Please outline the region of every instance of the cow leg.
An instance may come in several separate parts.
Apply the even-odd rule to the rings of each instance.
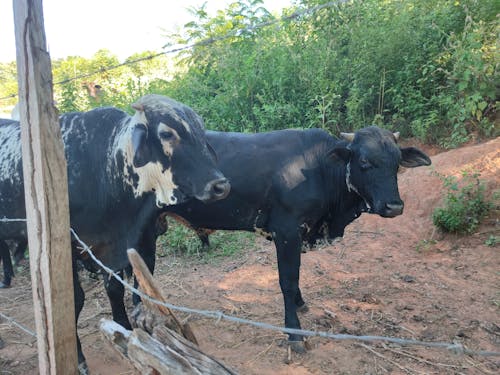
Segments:
[[[19,265],[20,262],[24,259],[24,255],[28,244],[26,239],[24,239],[16,241],[16,245],[15,250],[13,254],[14,262],[14,264]]]
[[[295,303],[297,307],[297,311],[300,312],[304,312],[308,311],[308,308],[303,299],[301,293],[300,288],[298,288],[297,293],[295,297]]]
[[[300,322],[297,315],[297,297],[299,302],[303,302],[299,287],[299,277],[301,249],[301,241],[299,233],[296,229],[285,230],[281,228],[280,232],[274,231],[274,240],[277,252],[279,279],[280,287],[284,298],[285,314],[285,328],[300,329]],[[304,352],[305,350],[302,344],[303,336],[295,334],[289,334],[289,341],[294,343],[292,349],[298,352]]]
[[[117,280],[113,277],[106,276],[104,278],[104,283],[107,294],[111,305],[113,320],[128,330],[131,330],[132,328],[127,315],[125,307],[124,298],[125,291],[124,290],[124,286]],[[123,280],[123,271],[121,271],[117,273]]]
[[[77,268],[76,259],[74,256],[72,261],[73,271],[73,277],[74,297],[75,317],[76,327],[78,323],[79,316],[82,310],[84,305],[85,295],[84,291],[80,283]],[[80,374],[85,374],[87,369],[86,360],[83,353],[80,340],[78,336],[78,332],[76,332],[77,349],[78,361],[78,367]]]
[[[4,278],[2,282],[0,282],[0,288],[8,288],[11,284],[11,280],[14,275],[14,273],[10,253],[8,245],[5,241],[1,240],[0,243],[0,260],[3,261],[3,266]]]
[[[207,230],[201,229],[197,229],[196,232],[199,239],[202,244],[202,248],[206,250],[208,250],[210,247],[209,233]]]

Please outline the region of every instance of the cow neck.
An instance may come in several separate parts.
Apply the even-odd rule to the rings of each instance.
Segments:
[[[349,211],[358,216],[366,210],[366,203],[357,190],[350,182],[350,161],[346,164],[339,162],[334,162],[334,167],[324,168],[326,172],[326,183],[328,187],[328,216],[335,215],[341,212],[345,212]]]
[[[351,160],[350,158],[345,167],[345,184],[349,193],[356,195],[359,199],[359,200],[363,202],[365,207],[359,212],[362,212],[369,211],[371,208],[369,204],[359,192],[357,188],[352,184],[351,179]],[[350,145],[347,145],[347,149],[351,151]]]

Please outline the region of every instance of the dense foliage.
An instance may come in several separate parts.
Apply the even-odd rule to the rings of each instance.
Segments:
[[[363,0],[339,1],[336,6],[325,0],[296,0],[289,9],[283,9],[282,22],[262,7],[262,0],[239,0],[210,17],[203,7],[192,9],[193,21],[185,25],[182,34],[167,36],[169,43],[196,44],[175,57],[175,68],[172,54],[56,85],[56,100],[61,111],[82,110],[98,105],[126,106],[137,97],[150,91],[169,95],[195,108],[203,116],[209,128],[251,132],[294,127],[321,127],[335,133],[341,130],[352,130],[374,123],[400,132],[405,136],[415,136],[427,142],[437,142],[450,148],[468,140],[471,134],[488,137],[498,135],[499,130],[494,121],[498,96],[498,43],[500,3],[496,0]],[[100,51],[90,60],[74,57],[54,62],[54,82],[60,82],[80,74],[119,64],[118,59],[106,51]],[[0,69],[0,98],[12,92],[13,64],[1,64]],[[103,93],[96,97],[88,95],[89,85],[95,83],[103,87]],[[303,12],[313,7],[314,12]]]

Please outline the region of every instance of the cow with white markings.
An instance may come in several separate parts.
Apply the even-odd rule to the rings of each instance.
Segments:
[[[230,188],[228,181],[216,167],[213,151],[207,144],[202,120],[192,109],[167,97],[156,95],[147,95],[131,106],[136,110],[133,117],[121,110],[113,108],[100,108],[81,113],[68,113],[59,117],[67,162],[70,224],[82,240],[90,246],[97,257],[106,265],[116,271],[120,271],[129,266],[126,251],[129,247],[146,253],[155,253],[155,222],[161,210],[167,206],[181,203],[193,197],[202,202],[210,202],[226,197]],[[25,218],[25,211],[19,121],[5,120],[0,127],[0,218]],[[96,269],[89,258],[73,243],[73,270],[76,320],[83,307],[85,295],[78,278],[76,261],[80,260],[90,268]],[[123,286],[105,277],[105,286],[112,305],[113,319],[126,328],[131,328],[123,303],[114,303],[116,295],[123,294]],[[26,235],[26,224],[17,222],[0,222],[0,244]],[[79,339],[77,340],[79,365],[82,372],[87,368]]]

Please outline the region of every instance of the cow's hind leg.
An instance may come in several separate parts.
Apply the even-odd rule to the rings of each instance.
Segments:
[[[22,260],[24,259],[24,255],[27,248],[28,242],[27,244],[27,239],[21,239],[17,241],[16,242],[15,249],[13,253],[14,264],[19,265]]]
[[[0,259],[3,263],[4,280],[0,283],[0,288],[6,288],[10,287],[12,278],[14,275],[14,273],[10,253],[9,248],[7,244],[4,240],[0,240]]]

